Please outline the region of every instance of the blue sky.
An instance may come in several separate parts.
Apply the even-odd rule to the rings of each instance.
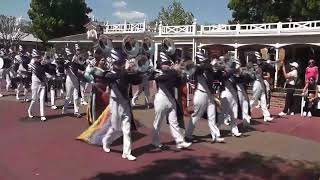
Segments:
[[[162,6],[167,6],[171,4],[172,0],[86,0],[87,4],[93,9],[92,15],[96,18],[101,21],[108,21],[113,23],[122,22],[126,19],[130,21],[143,21],[143,19],[152,20],[157,16]],[[195,17],[199,23],[226,23],[231,17],[231,13],[227,7],[228,1],[230,0],[180,0],[185,8],[193,13]],[[22,16],[27,19],[28,17],[27,12],[29,8],[29,4],[31,0],[0,0],[0,14],[10,15],[15,16]]]

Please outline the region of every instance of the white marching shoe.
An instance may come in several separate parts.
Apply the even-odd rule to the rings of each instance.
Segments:
[[[271,117],[264,117],[264,122],[269,122],[273,120],[273,118]]]
[[[237,137],[239,137],[243,134],[239,132],[235,133],[232,133],[232,136]]]
[[[177,149],[181,149],[190,147],[192,144],[191,142],[187,142],[183,141],[183,142],[178,143],[176,146]]]
[[[136,159],[136,157],[130,154],[122,154],[122,158],[126,159],[130,161],[135,161]]]
[[[312,115],[310,111],[307,113],[307,115],[309,118],[313,116]]]
[[[304,111],[303,114],[304,118],[305,117],[307,116],[307,112]]]
[[[287,113],[281,112],[277,115],[282,116],[288,115],[286,114]]]
[[[57,108],[57,106],[53,105],[52,104],[51,109],[56,110]]]
[[[43,122],[47,120],[45,116],[42,116],[41,118],[41,122],[42,120]]]
[[[216,137],[215,138],[213,141],[215,144],[215,142],[220,143],[224,143],[224,138]]]
[[[0,94],[0,97],[3,97],[3,94]]]
[[[109,153],[111,150],[109,146],[107,145],[105,137],[102,139],[102,143],[103,149],[106,153]]]

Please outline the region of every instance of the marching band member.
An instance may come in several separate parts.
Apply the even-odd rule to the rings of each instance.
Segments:
[[[123,151],[122,158],[127,159],[131,161],[136,160],[136,157],[131,154],[132,145],[131,138],[131,125],[132,117],[129,97],[128,96],[128,87],[129,83],[135,84],[139,84],[141,82],[141,78],[138,74],[134,73],[128,73],[127,69],[132,68],[128,66],[126,67],[126,61],[118,51],[111,49],[111,57],[113,60],[113,70],[105,75],[105,80],[109,85],[111,93],[110,96],[111,120],[110,118],[111,126],[107,131],[106,135],[102,139],[103,146],[103,150],[108,153],[110,150],[110,146],[114,140],[118,137],[118,135],[122,130],[123,136]]]
[[[195,76],[197,85],[196,86],[196,90],[193,97],[194,107],[194,111],[192,115],[190,120],[189,125],[186,131],[186,136],[188,139],[192,139],[192,135],[196,124],[199,119],[203,117],[204,113],[207,112],[208,119],[208,123],[213,142],[224,142],[224,138],[220,138],[220,131],[216,124],[216,107],[214,99],[214,95],[215,93],[213,89],[215,80],[217,74],[214,73],[213,68],[209,60],[202,51],[197,51],[196,55],[200,64],[200,65],[189,70],[189,75],[192,75],[193,71]]]
[[[243,121],[243,125],[245,126],[249,126],[251,122],[251,114],[250,109],[251,111],[250,105],[250,101],[246,90],[246,86],[255,79],[254,78],[253,70],[247,67],[246,69],[240,68],[240,63],[239,61],[235,61],[239,63],[235,73],[236,85],[237,92],[240,108],[241,113],[240,115]]]
[[[65,64],[63,55],[59,53],[60,54],[56,54],[53,64],[57,65],[56,66],[56,85],[57,95],[58,97],[62,97],[64,95],[65,89],[65,83],[66,79],[65,70]]]
[[[155,96],[154,104],[155,114],[155,119],[153,125],[152,145],[158,148],[162,147],[159,136],[161,124],[163,120],[167,118],[169,123],[170,129],[171,134],[175,141],[177,149],[188,148],[192,143],[185,142],[185,133],[183,129],[179,125],[177,117],[177,103],[175,97],[174,88],[180,84],[181,78],[178,72],[172,67],[172,62],[169,58],[164,52],[160,52],[160,57],[161,59],[159,72],[154,72],[154,79],[157,84],[158,90]]]
[[[142,83],[140,85],[139,83],[138,89],[134,94],[133,98],[132,99],[132,105],[135,106],[138,99],[141,93],[144,92],[145,102],[145,104],[149,110],[150,106],[150,93],[149,80],[149,76],[151,76],[147,73],[143,73]],[[150,64],[150,59],[147,59],[148,62],[138,62],[140,68],[140,72],[146,72],[151,68]]]
[[[5,69],[0,69],[0,74],[1,72],[2,79],[5,79],[6,75],[6,73]],[[6,49],[2,48],[0,50],[0,58],[4,58],[5,54],[5,50]],[[0,89],[0,97],[3,97],[3,94],[1,94],[1,87]],[[0,84],[1,86],[1,81]]]
[[[66,96],[63,109],[62,110],[62,114],[65,114],[67,110],[68,104],[70,103],[71,97],[73,94],[74,108],[74,116],[79,118],[82,116],[79,112],[79,97],[81,96],[80,89],[80,84],[79,75],[85,70],[79,63],[79,59],[77,58],[73,58],[73,55],[68,47],[65,50],[67,55],[66,70]]]
[[[86,80],[82,78],[78,79],[80,80],[80,93],[81,95],[80,100],[80,104],[82,105],[86,105],[88,104],[85,99],[85,91],[87,87],[87,82],[84,81]],[[78,44],[75,44],[75,54],[73,58],[73,62],[74,61],[76,60],[78,63],[79,64],[85,69],[85,62],[83,58],[81,56],[81,50]]]
[[[44,114],[45,95],[46,87],[46,77],[45,75],[46,69],[37,50],[33,49],[32,53],[32,57],[33,57],[29,66],[30,69],[32,74],[32,81],[31,85],[32,99],[30,105],[28,109],[28,114],[29,118],[33,118],[33,113],[34,105],[39,98],[40,100],[40,111],[41,121],[46,121],[46,118]]]
[[[250,102],[250,106],[253,107],[258,103],[258,102],[260,98],[260,107],[262,111],[264,118],[264,122],[272,121],[273,119],[271,116],[267,106],[267,93],[263,77],[263,72],[264,70],[262,64],[262,60],[260,57],[259,52],[256,52],[257,62],[258,63],[254,64],[254,69],[255,79],[253,85],[253,94],[252,99]]]
[[[229,121],[230,123],[232,136],[239,137],[243,134],[239,132],[236,121],[238,117],[239,108],[237,88],[236,89],[235,73],[236,69],[239,64],[236,60],[232,60],[228,58],[223,57],[219,57],[220,61],[224,61],[225,65],[224,83],[224,88],[222,92],[221,93],[221,100],[222,112],[219,117],[222,117],[224,121],[225,122]]]
[[[50,90],[50,103],[51,109],[56,110],[57,108],[57,106],[55,104],[55,93],[57,86],[57,82],[56,77],[57,79],[56,69],[57,69],[56,65],[51,57],[47,56],[47,54],[45,53],[43,61],[47,64],[48,68],[48,73],[47,71],[46,75],[48,79],[48,90]]]
[[[15,62],[18,68],[17,72],[18,74],[18,82],[16,90],[16,99],[19,100],[20,100],[19,93],[20,95],[20,89],[23,87],[24,92],[23,93],[25,102],[28,102],[29,100],[27,97],[28,90],[30,87],[30,74],[28,70],[28,65],[30,62],[30,60],[23,54],[24,50],[22,46],[20,44],[19,46],[19,51],[18,55],[15,56]]]

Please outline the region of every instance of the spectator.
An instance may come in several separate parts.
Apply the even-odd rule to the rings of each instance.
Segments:
[[[303,90],[303,95],[305,95],[305,103],[303,115],[305,116],[312,117],[312,111],[315,110],[317,103],[318,95],[317,84],[315,80],[315,77],[310,77],[308,82],[306,84]]]
[[[286,87],[287,92],[285,101],[285,105],[284,110],[280,113],[279,114],[280,116],[289,115],[289,114],[294,115],[293,108],[294,103],[293,99],[293,95],[295,90],[296,81],[298,76],[298,72],[297,70],[299,66],[298,63],[294,62],[293,61],[290,65],[291,70],[288,74],[286,71],[286,69],[284,65],[283,68],[282,68],[284,76],[286,80],[285,89]]]
[[[306,67],[305,80],[305,84],[307,84],[311,77],[314,77],[315,79],[316,84],[317,84],[319,75],[318,72],[318,68],[319,67],[315,66],[315,61],[312,59],[310,59],[308,65],[307,69]]]

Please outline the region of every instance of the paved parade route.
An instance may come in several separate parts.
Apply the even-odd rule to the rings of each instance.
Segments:
[[[140,127],[138,132],[133,133],[134,144],[133,153],[138,159],[134,162],[130,162],[121,158],[122,142],[117,140],[110,154],[104,153],[100,147],[90,145],[74,139],[88,126],[85,118],[77,119],[72,117],[60,115],[60,110],[54,111],[46,107],[48,122],[41,122],[35,119],[29,120],[26,113],[27,103],[17,103],[9,97],[4,97],[0,102],[0,112],[1,116],[0,125],[1,134],[0,139],[0,180],[21,180],[28,179],[51,180],[64,179],[68,180],[87,179],[110,179],[114,180],[121,179],[226,179],[319,179],[320,147],[320,121],[319,117],[310,119],[293,116],[289,118],[276,118],[273,123],[264,124],[261,119],[256,119],[251,129],[245,132],[242,138],[231,137],[226,126],[222,132],[226,137],[226,144],[211,144],[206,121],[202,120],[196,130],[199,141],[193,144],[189,150],[177,151],[168,132],[167,124],[163,126],[162,141],[167,145],[167,149],[162,151],[154,149],[150,146],[151,138],[151,127],[153,120],[153,110],[135,110],[134,114]],[[253,117],[259,118],[258,112],[254,111]],[[271,113],[276,115],[277,109],[272,109]]]

